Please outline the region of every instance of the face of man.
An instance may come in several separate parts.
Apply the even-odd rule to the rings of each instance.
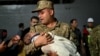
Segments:
[[[75,19],[72,24],[71,22],[71,26],[72,26],[76,28],[78,25],[78,23]]]
[[[31,26],[33,26],[37,24],[38,22],[38,20],[36,19],[32,19],[30,23]]]
[[[44,9],[38,12],[38,16],[39,18],[41,23],[44,24],[48,24],[50,22],[51,18],[52,14],[53,15],[52,11],[54,10],[51,9]]]
[[[89,28],[93,27],[93,22],[88,22],[88,27],[91,27]]]

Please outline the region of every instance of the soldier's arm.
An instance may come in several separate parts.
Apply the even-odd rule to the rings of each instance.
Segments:
[[[32,44],[26,45],[24,47],[25,53],[28,54],[31,52],[35,52],[38,48],[36,48],[34,42],[30,43]]]
[[[62,32],[64,32],[63,34],[64,38],[65,36],[68,40],[70,35],[68,34],[70,34],[69,30],[70,32],[70,28],[68,24],[66,23],[61,23],[61,27],[60,25],[61,29],[60,30],[64,29],[63,30]]]
[[[27,45],[24,47],[26,54],[29,54],[31,51],[33,53],[39,49],[40,49],[41,46],[51,43],[53,38],[50,38],[52,37],[44,33],[41,33],[38,38],[31,43],[32,44]]]

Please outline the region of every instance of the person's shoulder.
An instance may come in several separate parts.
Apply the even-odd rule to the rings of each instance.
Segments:
[[[100,37],[100,25],[99,25],[95,27],[94,27],[92,31],[92,34],[90,34],[94,37]]]
[[[62,26],[70,27],[69,26],[69,24],[65,22],[57,22]]]
[[[93,28],[93,31],[100,31],[100,25],[97,25],[97,26]]]
[[[100,25],[99,25],[94,28],[96,29],[100,29]]]
[[[41,27],[45,26],[41,23],[39,23],[34,26],[36,27]]]

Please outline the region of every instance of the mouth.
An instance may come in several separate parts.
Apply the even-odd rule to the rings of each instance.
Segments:
[[[43,21],[43,19],[40,19],[40,21]]]

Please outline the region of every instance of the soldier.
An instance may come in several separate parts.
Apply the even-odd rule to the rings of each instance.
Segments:
[[[30,27],[30,33],[40,33],[40,38],[44,37],[45,39],[45,37],[48,38],[49,43],[50,41],[53,39],[49,39],[52,37],[48,36],[49,35],[45,33],[50,32],[51,32],[56,35],[66,37],[64,38],[68,38],[70,36],[69,33],[70,29],[69,31],[69,25],[65,23],[61,22],[58,21],[54,16],[54,7],[53,3],[49,0],[41,0],[36,4],[38,4],[37,8],[33,11],[31,12],[35,13],[33,12],[38,12],[38,16],[41,23],[42,24],[38,24],[34,26],[36,27]],[[35,41],[28,45],[24,47],[24,51],[25,49],[27,54],[32,51],[33,51],[33,53],[37,51],[37,50],[41,48],[38,46],[37,48],[35,44],[38,43],[36,40]],[[43,41],[39,44],[44,44],[42,43]],[[48,44],[48,43],[44,43],[47,44]]]
[[[98,25],[98,26],[94,28],[91,34],[91,38],[89,46],[90,51],[91,55],[92,56],[100,56],[100,25]]]

